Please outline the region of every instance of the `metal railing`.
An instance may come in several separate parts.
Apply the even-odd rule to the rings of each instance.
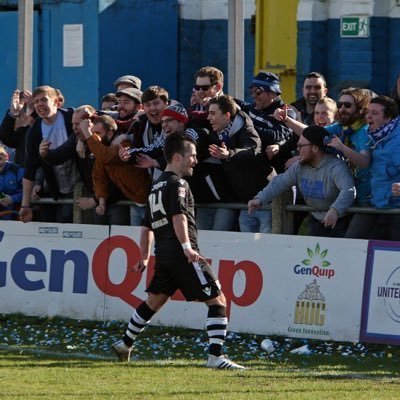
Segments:
[[[272,210],[272,233],[279,234],[293,234],[293,223],[294,213],[298,212],[327,211],[324,209],[315,209],[306,205],[293,205],[293,196],[291,192],[287,192],[280,197],[274,199],[270,205],[261,207],[261,209],[268,210]],[[73,223],[92,223],[92,210],[82,210],[74,204],[74,199],[61,199],[57,201],[51,198],[42,198],[32,202],[33,205],[50,204],[72,204],[74,208],[73,219]],[[355,206],[348,209],[348,213],[375,214],[379,214],[400,215],[400,208],[390,209],[378,209],[370,207],[359,207]],[[227,208],[239,210],[247,209],[247,204],[243,203],[208,203],[206,204],[197,204],[196,207],[215,208]],[[133,201],[125,200],[121,200],[115,204],[126,206],[134,205]],[[75,192],[75,196],[79,197],[83,195],[82,191],[82,187],[78,185]]]

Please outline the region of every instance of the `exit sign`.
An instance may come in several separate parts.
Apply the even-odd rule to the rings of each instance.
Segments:
[[[341,37],[352,38],[362,38],[369,37],[369,26],[370,24],[368,16],[346,16],[341,18]]]

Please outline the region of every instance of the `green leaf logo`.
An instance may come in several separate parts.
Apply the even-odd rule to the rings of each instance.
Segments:
[[[327,267],[332,264],[328,261],[324,260],[328,253],[328,249],[326,249],[322,251],[321,250],[319,243],[317,243],[315,248],[314,251],[312,249],[308,248],[306,250],[309,258],[302,260],[302,264],[305,265],[309,265],[313,264],[316,265],[320,265],[323,267]]]
[[[331,265],[331,263],[327,261],[322,261],[322,265],[323,267],[327,267],[327,266]]]

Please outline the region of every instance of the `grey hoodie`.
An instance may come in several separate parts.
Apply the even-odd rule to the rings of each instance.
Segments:
[[[307,205],[317,209],[325,209],[334,208],[338,213],[339,217],[342,217],[346,211],[352,204],[356,196],[356,192],[353,178],[350,170],[345,162],[332,155],[325,155],[320,164],[315,169],[309,165],[303,165],[297,162],[293,165],[285,172],[277,176],[262,190],[254,197],[261,200],[262,205],[266,205],[274,198],[280,195],[296,184],[302,194]],[[311,214],[321,222],[327,212],[320,212],[316,211]]]

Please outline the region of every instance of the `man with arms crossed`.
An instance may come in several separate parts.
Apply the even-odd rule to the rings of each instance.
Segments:
[[[134,268],[137,272],[142,272],[148,264],[152,242],[155,237],[155,268],[153,277],[147,289],[148,297],[133,313],[123,339],[112,346],[119,359],[129,361],[133,342],[150,321],[152,317],[168,300],[177,290],[181,290],[187,301],[202,301],[208,306],[207,329],[210,344],[207,367],[218,369],[245,369],[222,355],[222,347],[225,340],[227,327],[226,302],[225,297],[220,288],[220,284],[212,269],[199,253],[197,242],[197,230],[195,225],[193,196],[187,183],[182,177],[192,175],[194,167],[197,163],[195,141],[187,135],[175,133],[167,137],[164,148],[164,154],[167,161],[167,167],[160,177],[154,184],[150,193],[140,239],[141,258]]]

